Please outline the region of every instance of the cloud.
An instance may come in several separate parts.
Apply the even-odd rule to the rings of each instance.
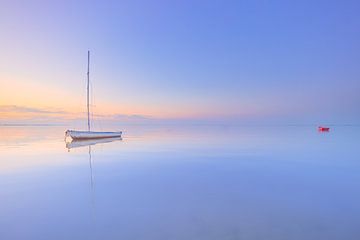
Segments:
[[[47,114],[68,114],[70,113],[65,111],[59,110],[47,109],[39,108],[27,107],[23,106],[11,105],[0,105],[0,113],[28,113]]]
[[[38,124],[49,123],[53,124],[64,123],[86,122],[86,116],[84,112],[71,112],[65,111],[61,109],[47,108],[40,108],[24,106],[12,105],[0,105],[0,123],[11,123]],[[150,118],[152,117],[141,115],[110,114],[91,114],[92,120],[95,121],[99,121],[105,123],[149,123],[155,119]]]

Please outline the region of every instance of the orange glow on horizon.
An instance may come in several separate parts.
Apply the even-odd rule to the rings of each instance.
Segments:
[[[44,83],[39,80],[16,75],[12,76],[1,73],[0,78],[0,121],[22,120],[26,121],[32,119],[45,119],[49,118],[58,119],[64,121],[86,117],[86,104],[85,91],[80,91],[73,87],[67,87]],[[159,101],[147,102],[144,100],[121,99],[121,98],[113,100],[100,98],[96,99],[96,103],[91,105],[91,110],[94,115],[104,118],[111,118],[116,115],[137,115],[154,119],[195,119],[218,118],[225,118],[234,116],[235,111],[237,117],[243,117],[260,116],[272,113],[269,109],[257,109],[252,106],[248,106],[236,107],[235,103],[230,106],[223,106],[216,102],[203,102],[193,103],[189,100],[184,102]],[[23,109],[17,111],[15,107],[12,111],[1,109],[5,106],[16,106],[20,108],[36,109],[34,111]]]

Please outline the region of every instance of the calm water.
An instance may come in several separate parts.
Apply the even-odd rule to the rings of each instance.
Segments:
[[[242,127],[211,126],[161,127],[127,126],[122,140],[105,143],[76,143],[67,147],[63,138],[65,127],[0,127],[0,240],[17,239],[148,239],[164,240],[179,239],[327,239],[360,239],[360,127],[334,126],[329,133],[319,133],[314,126]]]

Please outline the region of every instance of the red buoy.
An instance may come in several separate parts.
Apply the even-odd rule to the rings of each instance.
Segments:
[[[318,131],[323,132],[329,132],[330,128],[329,127],[325,127],[319,126],[318,129]]]

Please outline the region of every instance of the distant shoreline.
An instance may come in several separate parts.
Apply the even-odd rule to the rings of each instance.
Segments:
[[[33,123],[27,123],[29,124],[25,123],[0,123],[0,126],[65,126],[65,124],[50,124],[52,123],[47,124]]]
[[[178,122],[146,123],[131,123],[127,122],[120,125],[127,126],[145,126],[143,125],[150,126],[177,126],[181,125],[188,126],[233,126],[256,127],[267,127],[273,126],[271,127],[291,126],[295,127],[306,126],[317,126],[320,124],[312,123],[274,123],[270,124],[258,123],[237,123],[231,122],[233,123],[209,122],[182,122],[184,123]],[[0,127],[37,127],[58,126],[69,126],[69,124],[63,123],[0,123]],[[333,123],[323,124],[331,127],[339,126],[343,126],[354,127],[360,126],[360,123],[341,123],[337,124]]]

